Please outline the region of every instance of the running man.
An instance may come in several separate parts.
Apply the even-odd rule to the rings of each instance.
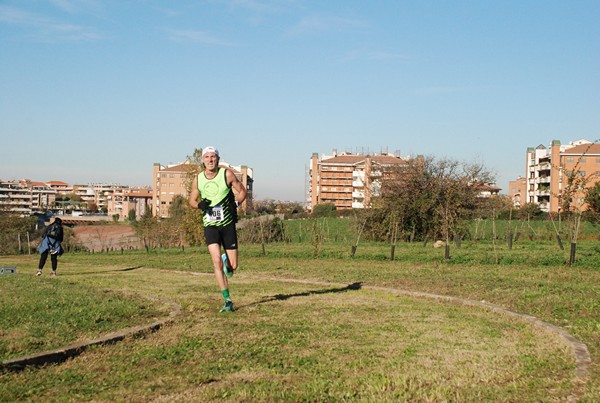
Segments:
[[[220,157],[217,149],[210,146],[202,150],[201,162],[205,169],[199,173],[196,179],[192,183],[192,189],[189,203],[192,208],[200,208],[203,212],[203,220],[204,232],[209,253],[211,257],[218,286],[224,298],[224,305],[219,312],[234,312],[234,306],[228,290],[228,280],[234,273],[238,266],[238,248],[236,228],[237,216],[237,207],[244,202],[247,194],[245,186],[237,178],[232,170],[219,166]],[[221,254],[221,245],[226,253]]]

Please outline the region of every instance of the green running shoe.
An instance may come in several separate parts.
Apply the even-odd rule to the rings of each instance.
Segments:
[[[221,258],[222,258],[223,264],[223,270],[227,278],[231,278],[233,276],[234,272],[233,270],[228,269],[227,264],[227,255],[224,253]]]
[[[233,302],[231,300],[227,300],[224,305],[220,310],[219,312],[221,313],[228,312],[233,312],[235,311]]]

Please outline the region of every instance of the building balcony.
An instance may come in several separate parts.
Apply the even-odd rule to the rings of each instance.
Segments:
[[[539,206],[540,210],[544,212],[549,212],[550,210],[550,204],[548,203],[540,203]]]

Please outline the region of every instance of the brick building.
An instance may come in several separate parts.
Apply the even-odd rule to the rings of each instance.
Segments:
[[[153,169],[152,212],[153,216],[163,218],[169,217],[169,209],[172,204],[175,197],[179,195],[188,198],[190,190],[191,173],[197,170],[198,167],[188,162],[167,166],[163,166],[159,163],[155,163]],[[240,207],[242,212],[250,211],[252,207],[253,170],[244,165],[238,166],[233,166],[221,160],[220,166],[231,169],[246,188],[247,192],[247,198]]]
[[[329,203],[335,205],[337,210],[343,210],[355,208],[365,208],[370,206],[371,198],[379,195],[382,182],[388,174],[395,167],[405,165],[406,161],[393,154],[385,153],[374,155],[353,154],[345,152],[338,154],[335,149],[332,156],[323,155],[319,160],[318,153],[313,153],[310,161],[309,176],[309,186],[308,195],[311,211],[316,205]]]
[[[600,181],[600,144],[582,139],[564,145],[558,140],[553,140],[548,147],[543,145],[528,148],[526,154],[526,176],[510,183],[509,190],[509,196],[513,198],[514,202],[523,205],[527,203],[534,203],[539,205],[542,211],[555,213],[560,211],[563,200],[567,195],[569,178],[576,174],[579,180],[579,186],[568,196],[571,202],[571,206],[578,209],[585,210],[585,189],[593,186]]]

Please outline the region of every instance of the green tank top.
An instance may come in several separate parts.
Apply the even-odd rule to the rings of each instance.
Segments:
[[[216,176],[212,179],[207,179],[204,172],[199,173],[197,179],[198,189],[202,198],[210,200],[210,207],[205,213],[203,217],[203,226],[223,226],[228,225],[237,221],[237,210],[235,206],[235,201],[232,189],[227,185],[226,176],[226,169],[220,167]]]

